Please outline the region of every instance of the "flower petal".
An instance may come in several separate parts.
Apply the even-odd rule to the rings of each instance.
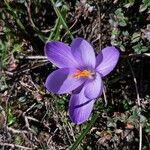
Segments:
[[[95,54],[93,48],[87,41],[82,38],[78,38],[74,39],[71,45],[71,49],[72,53],[75,58],[79,63],[82,66],[88,66],[95,67],[96,60],[95,58]]]
[[[45,54],[50,62],[51,62],[55,65],[60,68],[73,67],[77,66],[78,63],[76,61],[73,56],[71,52],[71,48],[67,45],[64,43],[56,41],[52,41],[47,43],[46,43],[44,48],[45,52]]]
[[[68,93],[72,91],[81,85],[84,81],[83,79],[73,78],[73,75],[75,71],[75,69],[66,68],[63,68],[59,69],[53,72],[48,76],[46,80],[45,85],[48,90],[49,91],[54,93],[61,94]]]
[[[94,99],[98,97],[99,96],[101,96],[103,88],[103,83],[101,77],[99,73],[96,73],[96,76],[94,80],[89,82],[90,83],[86,83],[88,84],[84,86],[86,86],[85,89],[85,96],[90,99]]]
[[[115,67],[119,59],[119,55],[120,55],[118,50],[115,47],[111,46],[112,47],[107,47],[102,50],[102,52],[100,52],[96,58],[96,70],[103,76],[105,76],[111,72]]]
[[[90,116],[91,112],[92,112],[93,106],[95,101],[93,100],[91,100],[85,97],[84,92],[84,90],[80,90],[82,91],[78,94],[76,94],[72,95],[69,103],[69,114],[70,118],[72,121],[73,122],[76,124],[81,124],[86,121],[87,121]]]

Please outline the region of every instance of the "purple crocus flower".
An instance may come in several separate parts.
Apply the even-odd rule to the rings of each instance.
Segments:
[[[57,94],[72,93],[71,98],[69,104],[69,115],[72,121],[77,124],[80,124],[87,121],[92,111],[94,102],[97,97],[101,96],[103,88],[102,78],[108,74],[113,70],[117,63],[119,58],[119,53],[116,48],[112,46],[104,48],[96,57],[93,48],[87,41],[82,38],[77,38],[73,40],[70,47],[64,43],[56,41],[47,42],[45,46],[45,54],[50,62],[57,66],[59,69],[53,72],[48,76],[46,80],[45,85],[49,92],[52,92]]]

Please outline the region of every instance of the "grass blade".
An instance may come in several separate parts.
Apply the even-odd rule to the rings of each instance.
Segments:
[[[55,12],[58,18],[60,18],[61,21],[64,27],[69,34],[71,38],[72,40],[73,38],[73,36],[69,29],[68,25],[67,25],[65,20],[58,8],[56,6],[54,2],[54,0],[50,0],[53,6]]]
[[[93,125],[96,121],[99,115],[99,113],[98,113],[94,114],[94,115],[89,123],[86,128],[81,134],[75,142],[76,143],[72,143],[74,144],[70,146],[72,147],[68,148],[71,150],[76,150],[76,149],[84,138],[92,127]]]

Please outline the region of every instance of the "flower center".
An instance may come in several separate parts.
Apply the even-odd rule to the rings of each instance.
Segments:
[[[84,71],[78,70],[76,70],[76,71],[73,75],[74,78],[86,77],[90,77],[94,74],[93,73],[87,70],[82,70]]]

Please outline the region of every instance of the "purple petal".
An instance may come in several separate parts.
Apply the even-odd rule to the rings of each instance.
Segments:
[[[118,50],[114,47],[113,46],[111,47],[107,47],[102,50],[102,52],[100,52],[96,58],[96,70],[103,76],[105,76],[111,72],[115,67],[119,59],[119,55],[120,55]]]
[[[79,94],[84,86],[85,83],[82,84],[82,85],[77,88],[73,91],[71,92],[74,94]]]
[[[85,96],[90,99],[94,99],[98,97],[99,96],[101,96],[103,88],[103,83],[101,77],[99,73],[96,73],[96,76],[94,80],[89,82],[90,83],[86,83],[88,84],[84,86],[86,86],[85,89]]]
[[[88,66],[95,67],[96,60],[95,58],[95,54],[92,46],[85,40],[81,38],[78,38],[74,39],[71,45],[71,49],[72,53],[75,58],[79,63],[82,66]]]
[[[46,80],[45,85],[48,90],[49,91],[54,93],[61,94],[68,93],[72,91],[81,85],[84,81],[83,79],[73,78],[73,75],[75,71],[75,69],[66,68],[63,68],[59,69],[53,72],[48,76]]]
[[[46,43],[44,48],[45,52],[45,54],[50,62],[51,62],[58,67],[61,68],[73,67],[77,66],[78,63],[76,61],[72,55],[71,50],[71,48],[67,45],[61,42],[56,41],[52,41],[47,43]]]
[[[74,122],[76,124],[81,124],[86,121],[87,121],[90,116],[91,112],[92,112],[93,106],[95,101],[93,100],[91,100],[85,97],[84,92],[84,90],[80,90],[82,91],[78,94],[76,94],[72,95],[69,103],[69,115],[73,123]]]

